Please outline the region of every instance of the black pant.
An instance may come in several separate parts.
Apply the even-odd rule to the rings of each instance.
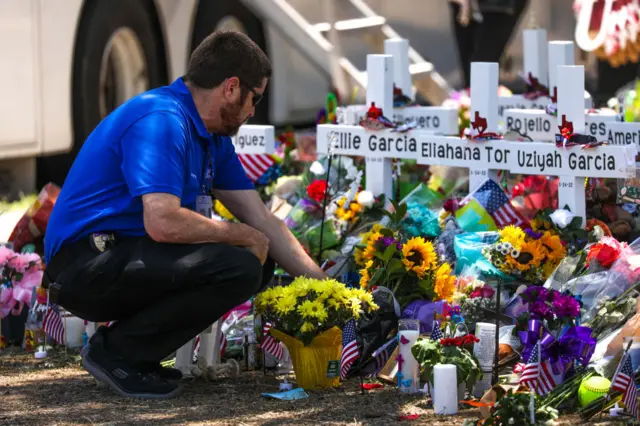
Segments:
[[[470,70],[471,62],[499,62],[503,52],[507,46],[512,34],[517,27],[519,19],[527,5],[528,0],[516,0],[513,14],[494,12],[483,12],[483,22],[479,23],[471,19],[466,27],[461,25],[457,19],[460,8],[458,3],[450,3],[452,20],[454,28],[460,63],[464,73],[465,87],[469,88],[471,83]]]
[[[158,243],[147,237],[120,239],[101,253],[90,245],[88,237],[65,248],[50,261],[47,270],[51,279],[60,285],[58,304],[82,319],[95,322],[118,321],[106,331],[106,346],[109,351],[121,356],[133,366],[141,366],[159,362],[212,324],[228,311],[249,299],[271,280],[275,265],[270,259],[263,267],[256,256],[246,249],[224,244],[195,244],[191,245]]]

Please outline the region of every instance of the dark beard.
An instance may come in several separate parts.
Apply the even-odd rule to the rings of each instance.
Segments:
[[[217,134],[224,136],[234,136],[238,133],[240,126],[249,118],[242,119],[240,116],[240,112],[242,108],[242,103],[227,105],[221,107],[220,113],[222,124],[222,128]]]

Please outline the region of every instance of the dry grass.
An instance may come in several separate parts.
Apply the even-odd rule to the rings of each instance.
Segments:
[[[0,354],[0,424],[15,425],[64,425],[85,424],[108,425],[171,425],[175,424],[206,425],[390,425],[398,424],[415,425],[461,425],[465,418],[478,418],[478,411],[471,409],[461,410],[458,416],[434,416],[428,398],[401,395],[391,386],[360,394],[357,379],[346,382],[341,389],[321,392],[308,392],[310,398],[293,402],[278,401],[264,398],[260,393],[277,391],[279,379],[272,375],[264,376],[262,372],[245,372],[237,379],[227,379],[217,382],[196,380],[186,383],[183,395],[173,400],[155,401],[120,398],[81,369],[77,353],[53,353],[45,360],[35,360],[33,356],[11,349]],[[400,414],[420,414],[419,419],[412,421],[399,421]],[[562,424],[579,424],[574,417],[568,417]]]

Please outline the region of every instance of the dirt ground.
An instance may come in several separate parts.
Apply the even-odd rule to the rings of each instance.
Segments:
[[[186,383],[183,394],[176,399],[161,401],[136,400],[121,398],[91,377],[81,368],[77,352],[50,353],[46,360],[35,360],[33,356],[13,349],[0,352],[0,425],[74,425],[81,424],[104,425],[170,425],[177,424],[200,425],[368,425],[461,425],[465,418],[476,418],[480,416],[475,409],[462,409],[457,416],[434,416],[427,398],[401,395],[391,386],[373,390],[361,396],[357,380],[346,381],[341,389],[321,392],[309,392],[309,398],[292,402],[274,400],[261,397],[262,392],[276,392],[280,377],[269,374],[265,377],[262,372],[246,372],[236,379],[226,379],[216,382],[197,380]],[[420,414],[417,420],[399,420],[399,415]],[[562,425],[581,424],[574,416],[563,420]]]

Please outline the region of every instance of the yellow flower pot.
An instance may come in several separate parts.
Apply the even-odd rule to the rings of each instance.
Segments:
[[[336,387],[340,385],[339,369],[342,347],[342,332],[337,326],[323,332],[314,338],[310,345],[306,346],[299,340],[273,328],[270,331],[271,335],[285,344],[290,354],[296,378],[296,382],[298,386],[306,390],[315,390]],[[328,377],[329,365],[330,361],[338,361],[337,377]]]

